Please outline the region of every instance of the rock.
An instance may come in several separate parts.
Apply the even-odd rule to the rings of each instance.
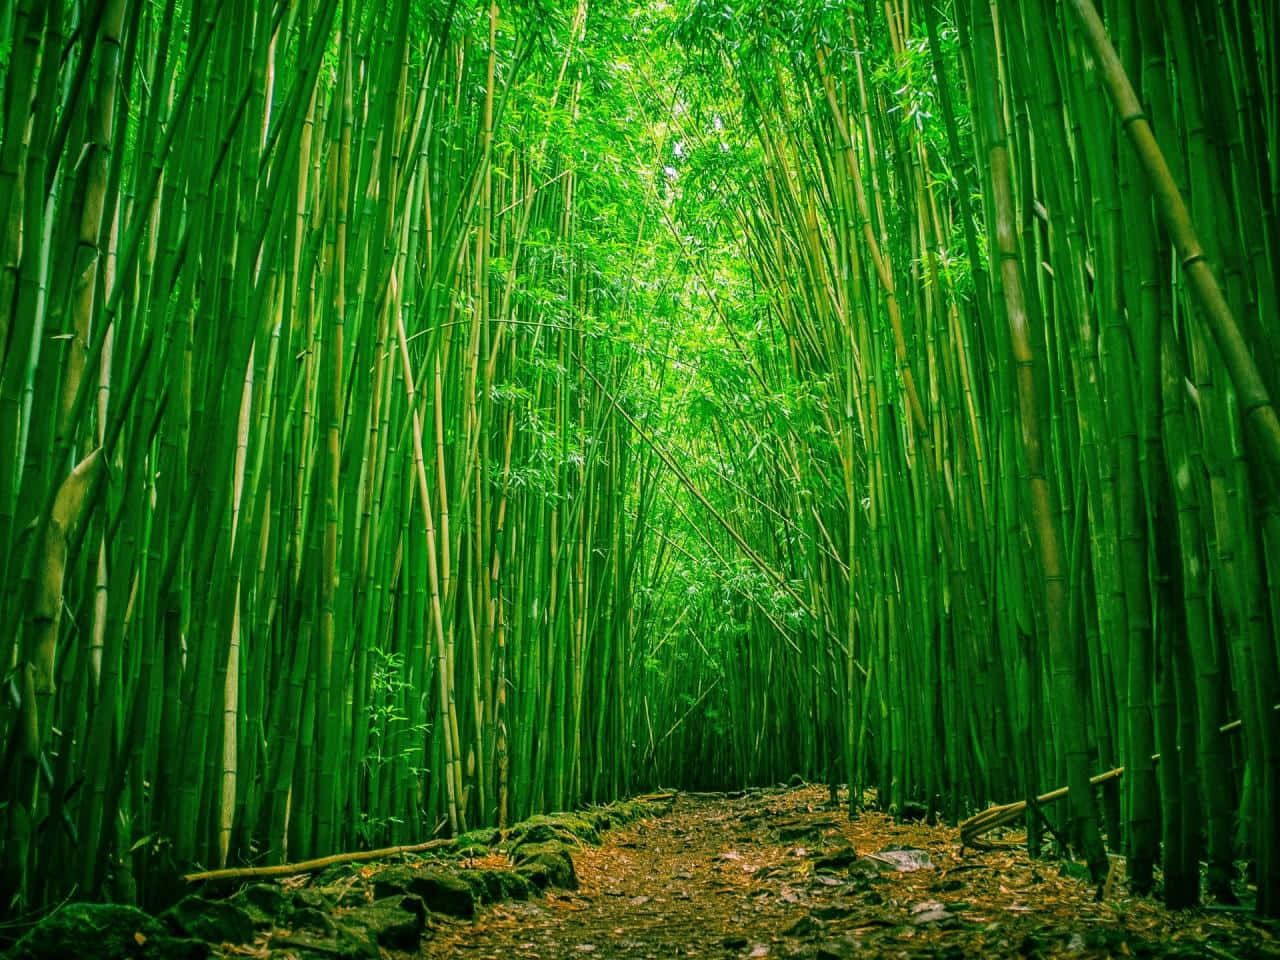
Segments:
[[[83,957],[104,960],[204,960],[210,953],[209,945],[197,940],[174,937],[154,918],[133,907],[111,904],[70,903],[48,916],[19,940],[6,955],[7,960],[64,960]]]
[[[310,907],[298,907],[293,909],[288,918],[289,925],[296,929],[311,930],[329,934],[336,929],[329,913]]]
[[[487,849],[501,842],[501,833],[492,829],[477,829],[460,834],[457,839],[457,848],[459,852],[471,848],[483,848]]]
[[[870,856],[865,856],[857,859],[849,866],[849,873],[853,878],[866,881],[880,877],[882,873],[889,871],[891,867],[883,861],[874,858]]]
[[[804,915],[781,930],[782,936],[793,937],[804,936],[813,933],[820,929],[820,925],[812,916]]]
[[[924,850],[909,848],[888,848],[869,855],[869,858],[882,862],[886,868],[898,872],[911,872],[927,869],[935,869],[928,853]]]
[[[173,932],[206,941],[215,944],[224,943],[241,944],[253,939],[255,927],[254,919],[245,909],[231,901],[207,900],[197,895],[189,895],[166,911],[159,917]]]
[[[907,822],[921,822],[928,816],[929,808],[926,804],[916,801],[909,801],[903,805],[899,813],[900,819]]]
[[[298,908],[307,907],[327,912],[331,911],[335,905],[327,897],[314,887],[303,887],[294,892],[292,899],[293,906]]]
[[[417,951],[426,922],[426,907],[418,897],[396,895],[376,900],[372,903],[344,914],[339,925],[339,930],[349,935],[352,927],[362,932],[379,946],[395,950]]]
[[[564,845],[554,842],[522,845],[513,854],[519,872],[539,888],[553,887],[569,889],[577,889],[578,883],[573,862]]]
[[[910,908],[910,922],[915,925],[921,925],[949,920],[953,919],[953,914],[949,912],[945,905],[937,901],[925,901],[914,905]]]
[[[802,821],[790,821],[778,825],[778,834],[780,842],[787,843],[805,839],[817,839],[824,831],[838,828],[839,824],[834,820],[826,818],[806,822]]]
[[[320,888],[330,887],[349,879],[358,865],[346,863],[339,863],[327,867],[312,878],[311,887]]]
[[[373,876],[374,899],[381,899],[396,894],[410,894],[420,898],[427,908],[432,911],[465,918],[473,917],[475,913],[475,896],[470,886],[459,877],[437,870],[416,870],[406,867],[395,866],[382,869]]]
[[[599,833],[589,818],[583,815],[567,813],[535,816],[513,828],[510,835],[514,847],[558,841],[574,847],[584,843],[595,846],[600,844]]]
[[[283,915],[288,906],[284,898],[284,892],[274,883],[252,883],[232,897],[232,902],[236,902],[251,918],[255,927],[264,927]]]
[[[817,907],[813,911],[813,915],[821,920],[827,921],[844,918],[852,915],[854,911],[852,907],[836,904],[831,904]]]
[[[275,951],[287,951],[283,955],[297,958],[297,960],[377,960],[380,955],[378,947],[361,932],[344,931],[335,938],[324,938],[298,933],[292,933],[272,938],[269,945],[273,956],[281,955]]]
[[[354,883],[350,877],[346,880],[334,885],[320,888],[319,893],[332,903],[340,907],[353,907],[365,904],[368,899],[366,895],[367,887]]]
[[[527,877],[513,870],[478,869],[462,871],[459,876],[471,889],[476,899],[483,903],[490,903],[508,900],[528,900],[535,890]]]
[[[814,871],[820,871],[835,872],[843,869],[854,863],[859,857],[854,847],[842,847],[833,850],[815,859],[814,864]]]
[[[847,960],[860,954],[858,941],[848,938],[839,939],[825,942],[818,947],[815,956],[815,960]]]
[[[1058,868],[1060,876],[1067,877],[1085,882],[1090,882],[1091,878],[1087,864],[1070,861],[1063,861]]]

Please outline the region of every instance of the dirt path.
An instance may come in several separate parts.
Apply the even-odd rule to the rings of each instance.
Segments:
[[[482,908],[474,921],[437,920],[422,957],[530,960],[701,957],[727,958],[962,957],[1213,957],[1243,960],[1280,956],[1280,947],[1267,927],[1237,914],[1203,911],[1172,915],[1150,900],[1125,898],[1118,883],[1107,902],[1094,902],[1091,889],[1050,862],[1033,861],[1017,850],[961,854],[954,829],[895,823],[880,814],[866,814],[853,823],[827,806],[824,789],[809,787],[790,790],[758,791],[736,798],[681,795],[669,816],[641,821],[607,835],[603,845],[574,852],[579,890],[553,892],[544,898]]]

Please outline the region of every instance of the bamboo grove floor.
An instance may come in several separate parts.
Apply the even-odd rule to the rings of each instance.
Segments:
[[[528,901],[492,905],[469,921],[438,920],[420,955],[437,960],[448,958],[547,960],[695,957],[718,958],[790,958],[1117,957],[1280,958],[1276,931],[1244,913],[1211,909],[1173,914],[1151,899],[1128,898],[1120,877],[1103,903],[1095,900],[1091,888],[1054,862],[1031,860],[1021,848],[962,852],[955,828],[899,823],[872,812],[851,822],[829,806],[824,788],[802,787],[714,797],[681,794],[668,816],[640,821],[606,835],[604,845],[574,853],[580,887]]]

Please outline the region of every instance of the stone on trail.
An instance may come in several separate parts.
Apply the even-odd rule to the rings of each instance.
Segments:
[[[851,845],[837,848],[822,855],[814,860],[814,870],[820,872],[835,872],[848,867],[858,859],[857,851]]]
[[[837,940],[833,940],[822,943],[817,949],[814,960],[848,960],[862,953],[860,946],[856,939],[846,937]]]
[[[785,823],[778,825],[778,838],[781,843],[793,843],[800,840],[809,840],[818,838],[823,831],[836,828],[837,824],[829,820],[822,820],[810,822],[797,822]]]
[[[781,935],[785,937],[799,937],[811,934],[819,930],[821,925],[813,916],[806,914],[782,928]]]
[[[925,901],[911,906],[910,915],[911,924],[920,925],[951,920],[954,916],[945,905],[937,901]]]
[[[871,859],[884,863],[886,869],[898,872],[911,872],[919,870],[933,869],[934,865],[928,853],[924,850],[908,848],[888,848],[867,856]]]

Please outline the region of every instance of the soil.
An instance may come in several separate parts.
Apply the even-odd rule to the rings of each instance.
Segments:
[[[1072,957],[1210,957],[1245,960],[1280,956],[1274,928],[1242,911],[1206,909],[1172,913],[1153,900],[1125,894],[1120,861],[1102,901],[1068,864],[1029,858],[1024,850],[962,851],[955,828],[898,822],[880,813],[863,813],[855,821],[828,805],[825,788],[803,787],[717,796],[680,794],[667,816],[643,819],[605,834],[602,844],[573,850],[578,889],[556,890],[524,902],[502,902],[479,908],[473,920],[434,918],[419,957],[485,960],[613,960],[674,957],[761,958]]]

